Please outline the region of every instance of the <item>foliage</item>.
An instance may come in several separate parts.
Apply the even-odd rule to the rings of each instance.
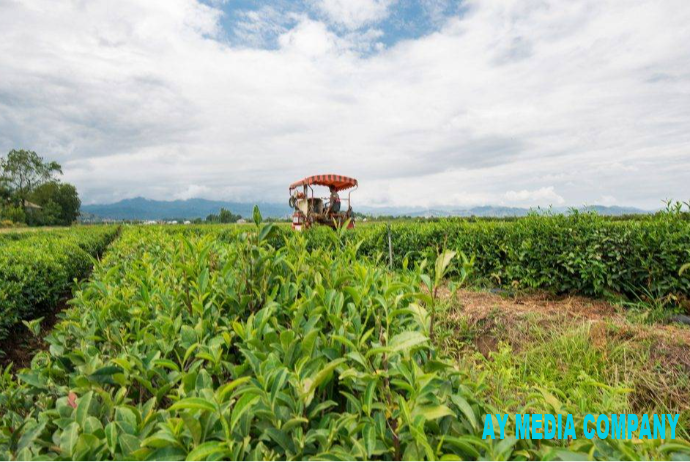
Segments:
[[[0,219],[9,221],[12,223],[24,223],[26,220],[26,215],[22,207],[12,205],[8,203],[9,204],[0,205]]]
[[[23,207],[29,196],[32,191],[39,186],[51,180],[55,174],[62,173],[61,166],[56,162],[47,162],[33,151],[19,150],[11,150],[5,158],[0,159],[0,175],[3,180],[4,187],[10,191],[16,205]]]
[[[76,188],[72,185],[55,181],[50,181],[34,189],[30,196],[29,200],[43,207],[38,213],[31,214],[29,224],[52,225],[60,225],[67,226],[75,222],[79,215],[79,211],[81,204]]]
[[[9,233],[0,235],[0,339],[6,335],[7,329],[21,321],[28,319],[45,307],[52,307],[69,287],[74,278],[80,278],[86,275],[93,262],[92,258],[102,253],[117,232],[117,228],[75,228],[71,230],[39,232]]]
[[[445,249],[476,256],[473,267],[475,280],[483,280],[491,284],[520,288],[540,288],[559,293],[577,293],[594,296],[622,294],[636,299],[644,290],[676,300],[690,296],[690,271],[678,272],[690,259],[690,223],[679,213],[667,212],[632,221],[615,221],[590,213],[581,213],[572,215],[532,216],[509,222],[492,221],[474,222],[459,220],[443,220],[432,223],[403,223],[391,225],[395,266],[399,268],[428,258],[429,252],[436,253]],[[388,237],[386,227],[381,224],[360,227],[344,236],[348,242],[361,242],[360,252],[373,258],[388,254]],[[308,231],[309,249],[327,245],[331,238],[327,229],[319,228]],[[455,264],[450,274],[457,275],[460,267]]]
[[[477,399],[485,385],[482,379],[473,381],[438,352],[429,340],[430,319],[420,288],[423,271],[392,273],[357,254],[361,243],[346,243],[346,233],[328,235],[330,241],[308,251],[308,237],[295,234],[280,236],[280,227],[263,223],[257,208],[253,226],[227,230],[209,227],[127,229],[75,295],[72,308],[47,338],[50,349],[34,357],[31,368],[20,371],[14,381],[7,371],[0,380],[0,457],[7,459],[145,459],[149,460],[288,459],[548,459],[577,456],[621,458],[638,453],[642,457],[682,456],[689,448],[682,443],[664,448],[659,442],[634,446],[632,442],[589,441],[582,443],[481,439],[483,415],[500,411]],[[533,401],[547,411],[548,400]],[[448,269],[443,256],[438,274]]]
[[[206,222],[211,223],[220,223],[224,224],[233,223],[237,222],[241,217],[240,215],[237,215],[224,208],[221,208],[219,214],[211,214],[206,217]]]

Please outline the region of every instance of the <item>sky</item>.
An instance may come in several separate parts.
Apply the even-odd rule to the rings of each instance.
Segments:
[[[0,155],[12,149],[29,149],[63,165],[63,179],[76,185],[84,203],[108,203],[137,196],[165,200],[197,197],[248,202],[288,200],[288,184],[310,174],[335,173],[358,178],[361,187],[353,194],[353,205],[467,208],[478,205],[532,206],[624,205],[658,209],[664,199],[690,200],[690,3],[686,0],[173,0],[0,0]]]

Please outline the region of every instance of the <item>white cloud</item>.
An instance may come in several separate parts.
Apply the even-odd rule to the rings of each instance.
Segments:
[[[176,194],[175,194],[174,198],[184,200],[193,198],[202,197],[208,195],[210,191],[209,187],[202,185],[190,184],[187,189]]]
[[[615,205],[617,204],[617,200],[614,196],[608,195],[604,195],[597,201],[597,205],[598,204],[609,206]]]
[[[384,19],[389,13],[389,9],[396,0],[314,0],[316,7],[332,22],[350,29],[357,29],[368,24]]]
[[[550,186],[532,190],[509,191],[505,193],[505,199],[510,202],[531,205],[560,205],[565,203],[564,198],[555,192],[554,186]]]
[[[618,204],[658,208],[661,198],[690,198],[690,48],[679,45],[690,42],[690,11],[685,0],[588,0],[582,1],[470,0],[464,16],[447,18],[440,31],[418,39],[401,42],[375,54],[361,52],[381,35],[373,26],[354,30],[355,24],[373,24],[374,19],[353,20],[347,31],[339,31],[320,21],[293,14],[284,22],[274,13],[256,34],[276,34],[276,50],[233,46],[222,40],[221,11],[193,0],[122,0],[114,10],[110,1],[68,2],[29,0],[22,2],[0,2],[0,153],[22,146],[63,163],[67,180],[76,183],[86,203],[117,200],[138,195],[161,199],[201,194],[208,198],[284,201],[289,183],[308,174],[334,172],[357,177],[360,181],[354,204],[465,206],[510,201],[507,190],[531,205],[594,203],[614,193]]]

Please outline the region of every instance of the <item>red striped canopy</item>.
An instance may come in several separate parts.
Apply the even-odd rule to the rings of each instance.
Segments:
[[[306,185],[317,185],[329,187],[333,186],[338,191],[345,190],[359,185],[356,179],[340,175],[330,174],[324,174],[322,175],[314,175],[303,179],[290,185],[290,190]]]

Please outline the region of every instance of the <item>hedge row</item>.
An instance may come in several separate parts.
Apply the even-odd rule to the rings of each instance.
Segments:
[[[54,231],[45,231],[17,234],[16,238],[9,235],[0,241],[0,339],[5,338],[9,329],[20,321],[34,316],[47,307],[53,306],[65,292],[75,278],[83,278],[92,266],[92,258],[102,253],[118,232],[118,227],[94,227]]]
[[[622,294],[632,297],[648,293],[656,297],[690,298],[690,271],[679,274],[680,268],[690,261],[690,222],[675,214],[662,214],[642,220],[614,221],[592,214],[582,214],[571,216],[533,216],[510,222],[469,222],[450,219],[433,223],[404,223],[391,225],[391,236],[395,267],[400,268],[406,260],[411,265],[441,248],[453,249],[475,257],[475,275],[498,285],[522,288],[540,288],[559,293],[578,293],[593,296],[602,296],[609,293]],[[354,232],[343,233],[346,241],[362,241],[360,252],[371,257],[379,257],[388,262],[388,234],[386,225],[371,225],[358,227]],[[307,233],[307,237],[313,249],[337,238],[334,232],[320,227]]]
[[[690,271],[679,274],[680,267],[690,262],[690,221],[687,213],[662,212],[651,216],[639,216],[632,220],[616,220],[591,213],[568,215],[536,215],[509,221],[471,221],[463,219],[443,219],[433,222],[398,222],[391,225],[391,236],[395,268],[402,268],[406,261],[410,266],[442,248],[453,249],[475,258],[474,276],[495,285],[516,288],[537,288],[559,293],[575,293],[598,297],[610,294],[619,294],[634,298],[641,295],[690,299]],[[349,242],[361,242],[359,253],[372,258],[380,258],[382,264],[388,264],[388,232],[385,224],[358,224],[356,229],[342,233],[342,240]],[[242,226],[166,227],[168,231],[193,235],[212,231],[218,233],[219,239],[229,242],[247,229]],[[303,233],[311,250],[322,247],[340,238],[327,227],[318,227]],[[294,233],[289,226],[279,226],[279,234],[270,240],[276,249],[283,245],[286,235]]]

